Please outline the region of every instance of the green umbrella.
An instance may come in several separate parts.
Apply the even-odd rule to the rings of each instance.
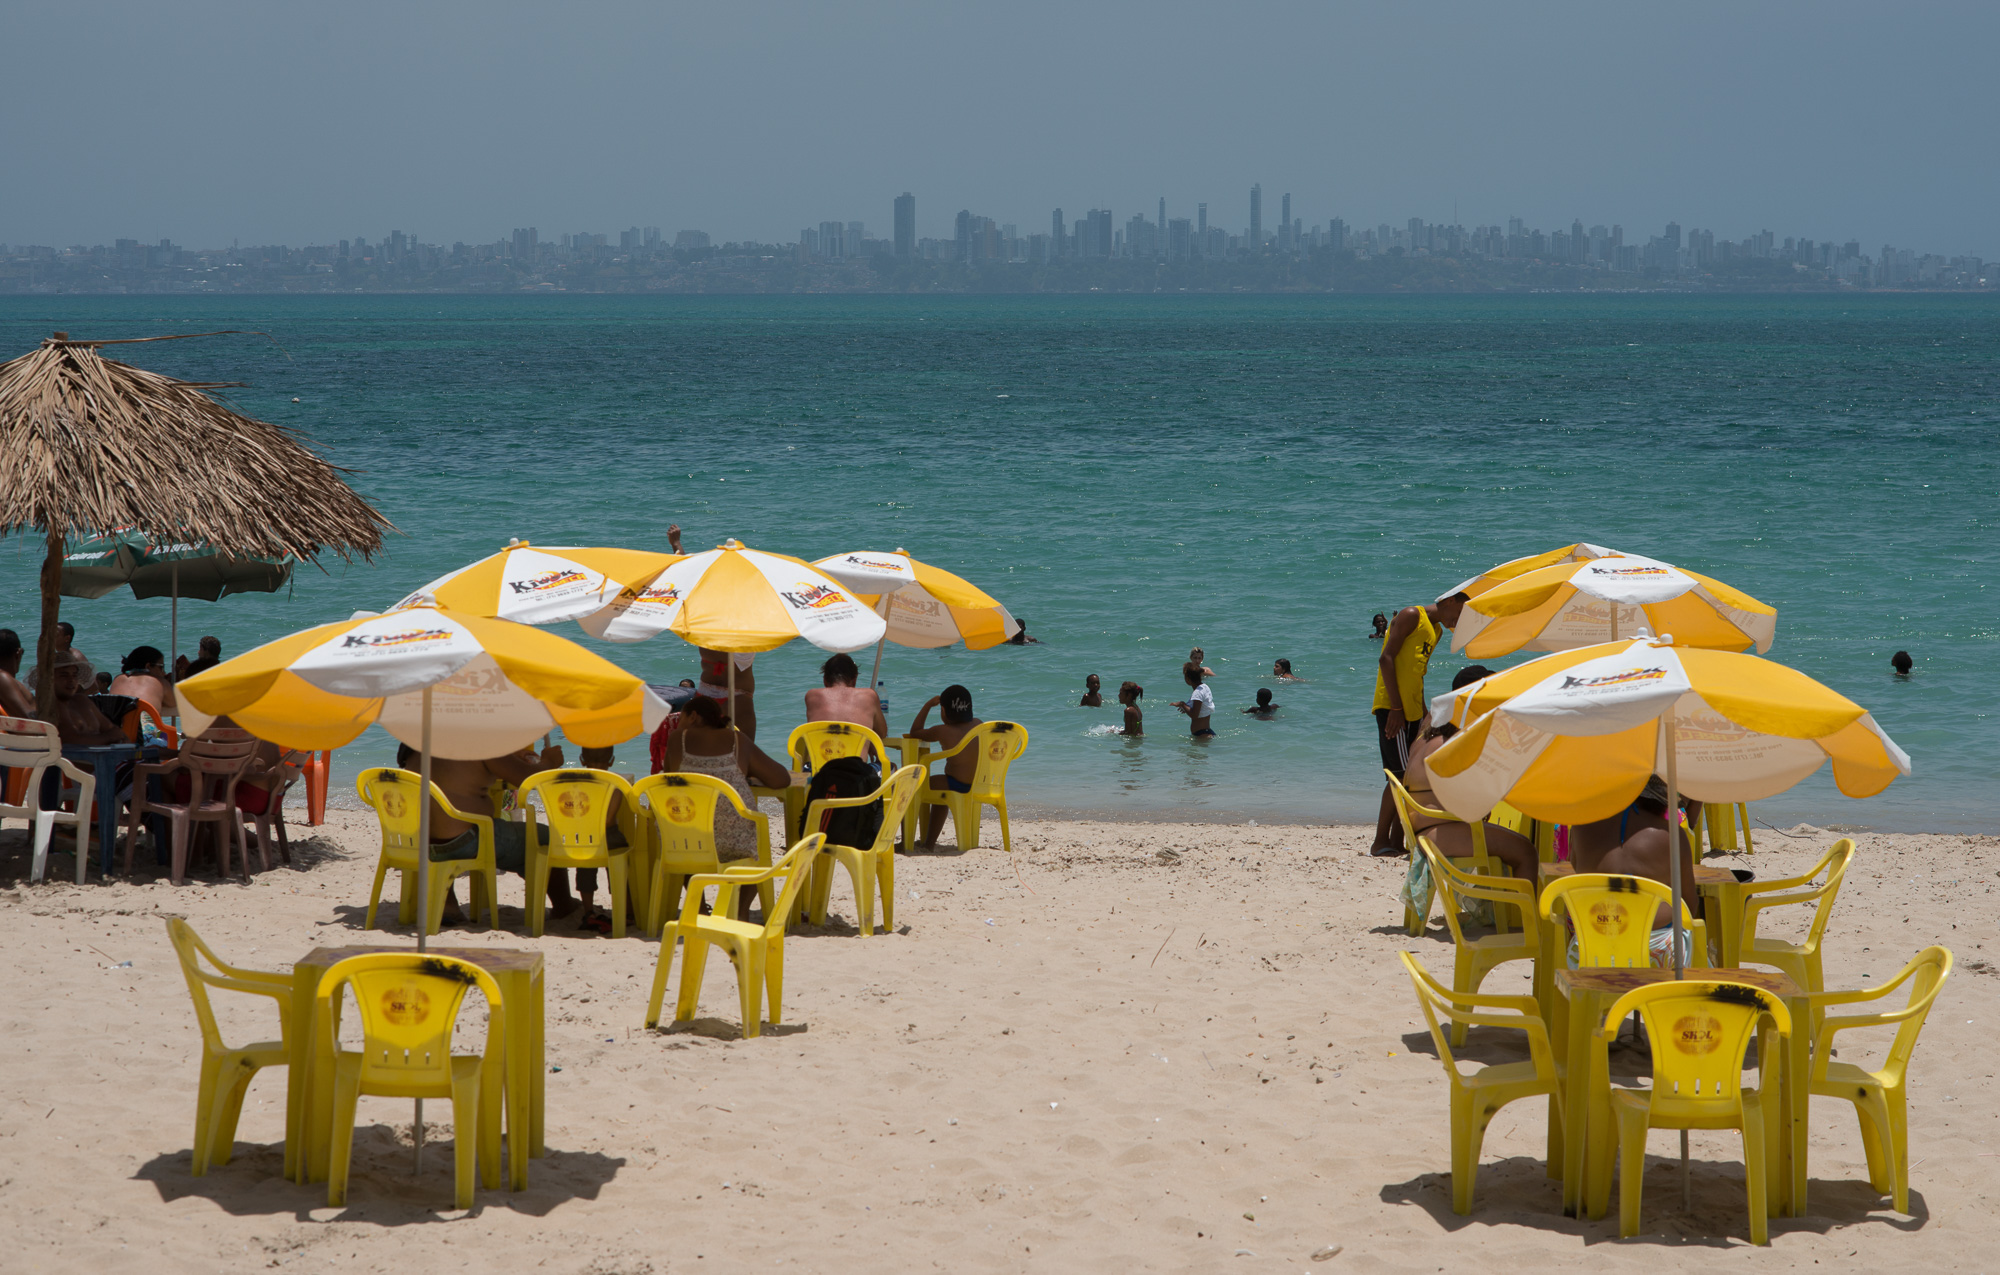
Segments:
[[[157,540],[128,528],[67,546],[62,565],[60,591],[63,596],[99,598],[126,584],[137,598],[172,598],[169,662],[178,654],[178,600],[185,597],[216,601],[232,593],[275,592],[290,582],[292,558],[224,555],[204,541]]]

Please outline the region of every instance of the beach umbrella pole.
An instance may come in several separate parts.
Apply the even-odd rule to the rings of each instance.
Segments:
[[[432,768],[432,714],[433,688],[427,685],[423,690],[420,762],[420,801],[417,869],[417,950],[421,953],[427,950],[428,892],[431,809],[430,791]],[[415,1171],[421,1174],[424,1136],[423,1121],[423,1099],[415,1099],[414,1138]]]
[[[1667,804],[1664,819],[1669,841],[1672,932],[1672,966],[1675,979],[1681,980],[1685,974],[1682,947],[1684,930],[1682,922],[1679,802],[1673,708],[1669,708],[1661,717],[1661,744],[1666,770]],[[1682,1172],[1684,1210],[1691,1210],[1691,1177],[1688,1130],[1682,1130],[1680,1136],[1680,1153]]]
[[[170,650],[167,665],[169,671],[173,669],[178,658],[178,642],[177,638],[178,618],[178,560],[172,566],[172,585],[170,599]],[[178,727],[178,713],[174,717],[175,726]],[[174,701],[178,707],[178,696]]]

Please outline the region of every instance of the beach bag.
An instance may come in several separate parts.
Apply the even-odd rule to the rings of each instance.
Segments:
[[[829,760],[813,774],[807,798],[807,808],[813,801],[825,798],[847,799],[865,796],[882,785],[873,768],[859,758],[848,757]],[[824,832],[828,843],[863,849],[872,848],[881,829],[884,814],[882,801],[878,799],[866,805],[832,810],[822,814],[821,825],[808,831]],[[808,830],[800,829],[799,836],[807,835]]]

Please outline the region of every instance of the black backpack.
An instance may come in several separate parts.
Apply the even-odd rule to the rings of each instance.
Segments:
[[[879,799],[867,805],[835,809],[823,813],[820,827],[800,829],[801,838],[811,832],[825,832],[828,843],[866,850],[874,845],[883,821],[883,803]],[[806,804],[824,798],[848,799],[865,796],[880,787],[881,782],[872,767],[857,757],[831,759],[813,773]]]

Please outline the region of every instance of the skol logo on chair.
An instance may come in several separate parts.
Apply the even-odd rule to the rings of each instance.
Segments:
[[[987,755],[990,760],[998,762],[1004,758],[1008,750],[1007,741],[996,739],[991,741],[987,747]]]
[[[416,1026],[426,1021],[431,1015],[431,1003],[428,994],[414,983],[405,983],[382,992],[380,1001],[382,1013],[389,1022],[398,1026]]]
[[[1630,910],[1620,903],[1601,902],[1591,906],[1588,913],[1591,926],[1597,933],[1607,936],[1621,935],[1630,927]]]
[[[667,798],[665,802],[665,811],[670,822],[678,824],[687,824],[694,821],[696,812],[694,800],[684,797],[676,796]]]
[[[391,819],[399,820],[404,817],[408,807],[405,797],[398,791],[391,790],[384,793],[381,799],[382,811]]]
[[[1686,1015],[1676,1021],[1672,1030],[1672,1042],[1677,1049],[1685,1054],[1700,1055],[1712,1052],[1721,1046],[1722,1025],[1718,1019],[1705,1015]]]
[[[564,817],[578,819],[585,817],[590,813],[593,803],[589,792],[570,790],[561,793],[557,800],[557,809]]]

